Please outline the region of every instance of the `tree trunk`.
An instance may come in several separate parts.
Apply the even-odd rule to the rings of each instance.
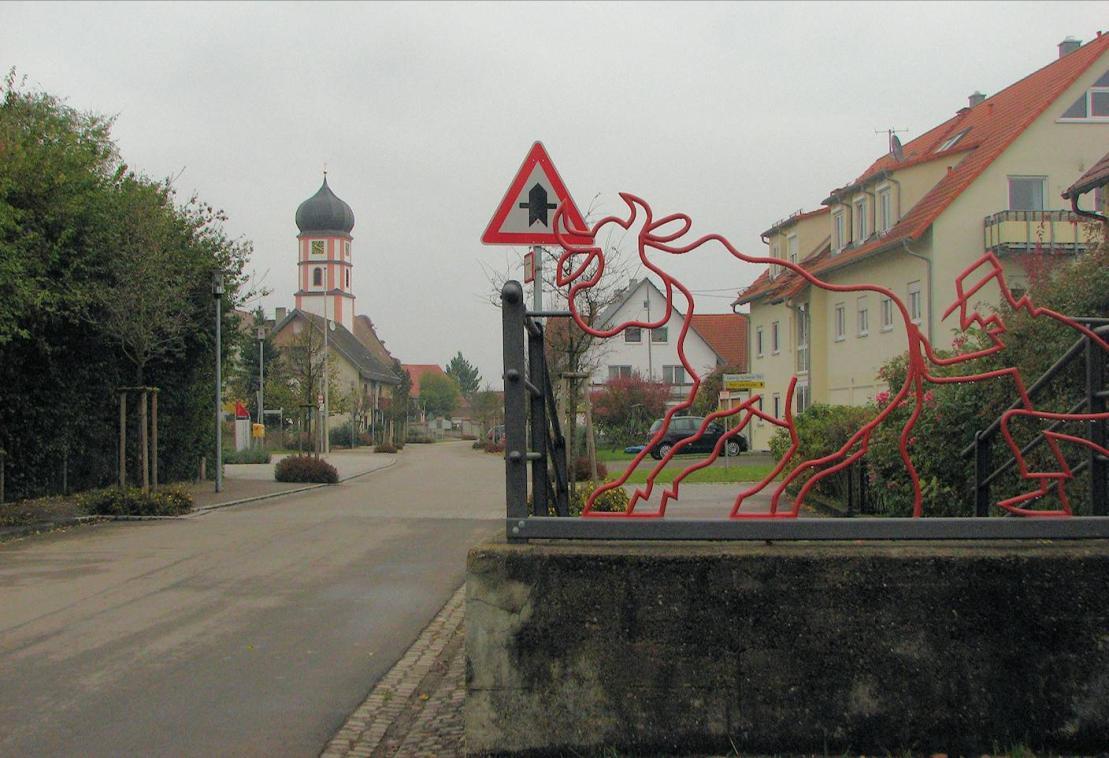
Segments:
[[[126,392],[120,392],[119,437],[119,488],[126,488]]]

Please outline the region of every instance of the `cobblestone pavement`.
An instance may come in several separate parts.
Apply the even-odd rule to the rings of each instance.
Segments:
[[[380,681],[321,753],[324,758],[398,756],[463,756],[463,705],[465,697],[463,635],[463,621],[465,586],[459,588],[435,618],[424,630],[400,660]]]

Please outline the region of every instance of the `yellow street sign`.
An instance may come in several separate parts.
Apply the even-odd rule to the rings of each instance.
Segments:
[[[759,374],[725,374],[723,377],[723,389],[730,391],[765,389],[765,381],[763,375]]]

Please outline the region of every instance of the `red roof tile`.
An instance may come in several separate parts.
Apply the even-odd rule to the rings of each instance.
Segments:
[[[420,391],[420,384],[422,377],[428,374],[436,374],[446,376],[445,371],[438,364],[402,364],[403,369],[408,373],[412,380],[411,397],[419,397]]]
[[[739,314],[729,313],[725,314],[695,314],[690,318],[691,326],[725,361],[727,365],[740,368],[745,372],[748,368],[747,355],[747,341],[748,321],[747,317]]]
[[[943,211],[1037,118],[1083,73],[1102,57],[1109,46],[1109,34],[1099,36],[1077,50],[1053,62],[930,130],[904,146],[902,161],[887,154],[874,162],[854,184],[879,173],[933,160],[943,160],[953,155],[967,153],[961,161],[950,166],[947,174],[884,235],[833,256],[823,256],[806,262],[806,268],[816,273],[837,269],[854,261],[900,244],[902,240],[918,240]],[[766,288],[763,275],[742,293],[737,302],[745,302],[791,288],[785,285],[799,278],[789,272],[774,281],[776,288]],[[963,129],[968,130],[962,140],[949,150],[937,154],[934,149]],[[794,291],[803,288],[792,282]]]

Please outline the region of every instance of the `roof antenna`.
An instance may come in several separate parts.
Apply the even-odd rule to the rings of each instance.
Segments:
[[[886,130],[874,130],[875,134],[887,133],[888,139],[888,152],[893,155],[897,161],[903,160],[903,154],[901,142],[896,136],[896,134],[903,133],[907,133],[909,129],[896,129],[891,127]]]

